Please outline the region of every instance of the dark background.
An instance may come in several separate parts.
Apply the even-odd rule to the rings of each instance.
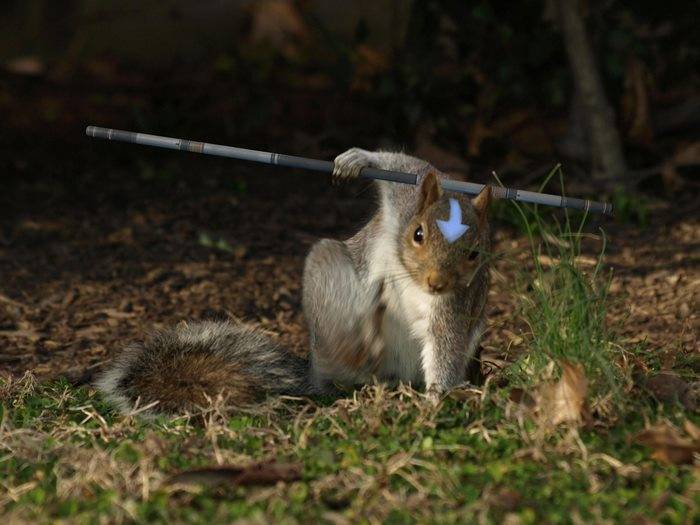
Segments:
[[[463,178],[487,183],[494,169],[506,185],[535,190],[554,165],[562,163],[567,193],[616,203],[616,219],[594,218],[593,225],[620,232],[648,232],[648,243],[663,242],[661,230],[698,217],[698,173],[700,165],[700,11],[698,2],[594,1],[580,4],[550,1],[282,1],[175,1],[12,0],[4,2],[0,25],[0,332],[6,336],[0,366],[49,368],[62,355],[65,368],[86,355],[96,363],[113,345],[153,325],[191,316],[243,315],[285,332],[299,346],[305,333],[299,311],[298,282],[304,255],[315,238],[351,233],[370,214],[371,202],[361,184],[336,189],[321,175],[88,139],[83,129],[90,124],[328,159],[350,147],[401,148]],[[596,165],[580,99],[574,96],[574,79],[559,20],[560,5],[579,5],[628,168],[623,177],[612,177]],[[497,207],[494,218],[504,235],[517,235],[507,212]],[[697,230],[689,230],[690,246],[697,248]],[[562,191],[556,177],[545,190]],[[673,245],[663,254],[672,265]],[[662,264],[656,253],[648,265]]]
[[[484,182],[495,169],[505,181],[532,183],[560,161],[571,186],[592,196],[619,186],[630,195],[640,190],[670,199],[676,192],[698,190],[692,182],[700,123],[700,40],[695,27],[700,14],[697,2],[584,2],[581,6],[603,84],[622,142],[630,174],[615,186],[592,166],[589,142],[576,97],[555,1],[488,2],[332,1],[225,1],[101,2],[73,0],[60,1],[8,1],[0,22],[0,107],[3,117],[3,173],[10,178],[9,207],[29,181],[55,184],[68,172],[71,176],[53,190],[74,194],[97,178],[102,192],[131,183],[143,191],[158,187],[138,165],[144,153],[133,147],[107,146],[84,139],[82,131],[87,123],[331,159],[349,146],[402,148],[428,158],[441,167]],[[197,159],[197,181],[216,179],[218,170],[232,180],[249,166]],[[169,169],[168,163],[189,163],[180,154],[146,154],[157,178],[183,179]],[[274,181],[294,176],[280,171]],[[118,181],[109,175],[119,168]],[[586,188],[593,171],[596,181]]]

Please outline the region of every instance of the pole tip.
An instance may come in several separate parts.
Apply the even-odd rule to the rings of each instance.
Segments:
[[[85,130],[85,134],[88,136],[93,137],[95,137],[95,126],[87,126]]]

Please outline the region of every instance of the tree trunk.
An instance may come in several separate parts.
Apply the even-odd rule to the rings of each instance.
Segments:
[[[579,0],[559,0],[559,13],[565,45],[576,87],[584,107],[592,153],[592,167],[594,176],[602,171],[606,181],[617,185],[627,180],[627,170],[619,134],[615,122],[614,114],[606,98],[603,87],[581,11]]]

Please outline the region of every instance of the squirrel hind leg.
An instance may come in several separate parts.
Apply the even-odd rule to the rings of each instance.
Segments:
[[[347,246],[343,243],[335,240],[323,239],[314,245],[306,260],[302,287],[304,312],[309,326],[312,356],[312,380],[315,387],[320,390],[326,389],[333,383],[348,385],[367,382],[374,375],[379,373],[384,356],[384,347],[381,335],[381,328],[386,307],[382,301],[383,284],[379,282],[366,283],[359,279]]]

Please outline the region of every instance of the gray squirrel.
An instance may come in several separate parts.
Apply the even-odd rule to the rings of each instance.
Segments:
[[[144,342],[129,345],[102,373],[95,386],[124,412],[153,404],[155,412],[180,413],[206,404],[207,399],[222,393],[235,405],[247,405],[274,394],[311,395],[336,391],[334,386],[363,384],[376,379],[389,382],[401,381],[425,387],[428,398],[436,404],[442,395],[465,381],[467,366],[474,354],[485,326],[485,309],[489,284],[490,236],[487,214],[490,198],[488,186],[473,199],[461,194],[445,195],[439,181],[448,177],[423,160],[400,153],[351,149],[335,158],[332,180],[334,184],[359,177],[364,166],[418,174],[419,184],[414,186],[375,180],[379,196],[378,211],[360,231],[345,241],[323,239],[314,244],[306,259],[303,274],[303,309],[310,331],[310,358],[304,359],[279,346],[263,332],[245,323],[226,321],[183,322],[174,327],[158,332]],[[437,220],[447,220],[450,215],[450,198],[459,201],[463,224],[470,226],[455,242],[448,242],[437,227]]]

